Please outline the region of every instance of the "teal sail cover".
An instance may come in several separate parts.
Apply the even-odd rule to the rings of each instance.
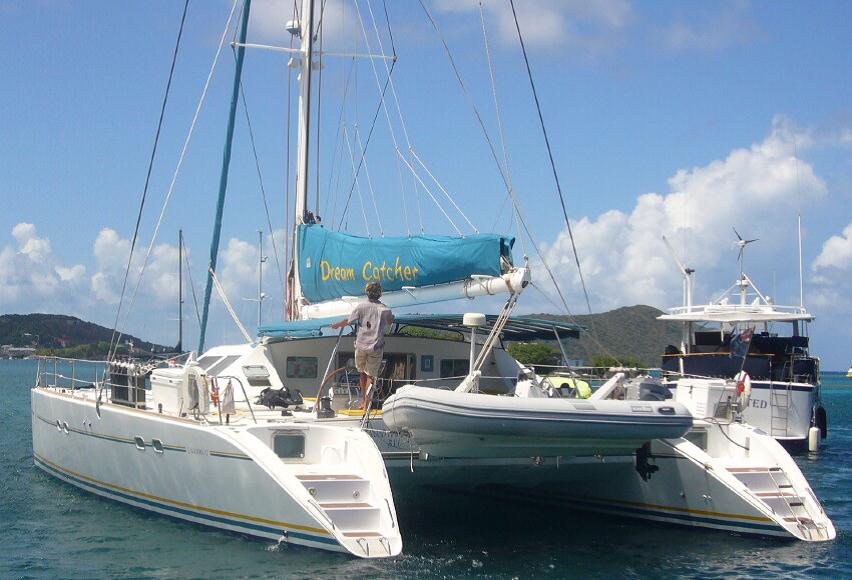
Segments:
[[[343,296],[363,296],[366,283],[379,282],[385,291],[393,291],[408,287],[416,287],[460,281],[474,275],[500,276],[501,272],[501,258],[511,265],[511,252],[515,238],[492,234],[475,234],[463,237],[441,236],[425,236],[370,238],[330,231],[316,224],[303,224],[298,227],[298,266],[302,293],[311,303],[337,299]]]

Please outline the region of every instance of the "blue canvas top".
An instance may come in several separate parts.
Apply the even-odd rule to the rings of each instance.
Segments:
[[[510,318],[503,330],[503,337],[507,340],[521,341],[534,340],[554,340],[557,332],[561,338],[571,337],[576,338],[585,328],[576,324],[559,320],[550,320],[522,316]],[[342,316],[319,319],[291,321],[261,326],[258,330],[258,336],[298,338],[323,335],[321,330],[342,319]],[[462,324],[463,314],[400,314],[395,317],[395,326],[414,326],[445,331],[469,332],[471,330]],[[494,315],[488,315],[484,326],[480,327],[479,332],[489,333],[498,317]]]
[[[372,282],[380,282],[385,292],[400,290],[404,287],[417,287],[455,282],[477,275],[498,276],[502,274],[501,258],[511,265],[511,253],[515,238],[492,234],[475,234],[463,237],[441,236],[426,236],[369,238],[331,231],[317,224],[303,224],[298,227],[299,274],[302,294],[312,303],[333,300],[346,296],[359,296],[365,293],[365,284]]]

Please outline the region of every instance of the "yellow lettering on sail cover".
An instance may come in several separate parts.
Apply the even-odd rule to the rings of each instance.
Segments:
[[[322,281],[327,281],[333,278],[335,281],[354,281],[355,279],[354,268],[338,267],[333,267],[327,260],[322,260],[320,264],[321,266],[321,277]]]
[[[361,277],[365,282],[384,281],[397,281],[410,282],[415,281],[420,267],[412,266],[403,266],[400,262],[400,258],[396,257],[392,265],[388,265],[384,259],[380,264],[369,261],[365,262],[361,271]]]

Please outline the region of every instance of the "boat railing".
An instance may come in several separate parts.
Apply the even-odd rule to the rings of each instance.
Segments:
[[[242,381],[239,377],[231,375],[221,375],[216,377],[216,381],[234,381],[239,385],[244,397],[244,403],[246,404],[251,415],[254,423],[257,424],[257,420],[249,397]],[[217,406],[219,409],[219,419],[221,424],[221,404],[217,402]],[[221,402],[222,392],[220,389],[219,394],[219,400]],[[235,403],[242,402],[235,400]]]
[[[38,361],[35,380],[35,385],[39,387],[47,387],[74,390],[85,388],[93,388],[103,382],[103,372],[107,365],[107,361],[100,361],[52,356],[37,356]]]

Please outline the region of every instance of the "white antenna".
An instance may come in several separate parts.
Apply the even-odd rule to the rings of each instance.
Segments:
[[[804,301],[803,267],[803,252],[802,239],[801,218],[801,214],[798,214],[798,246],[799,268],[800,304],[800,309],[803,313],[805,308]]]
[[[692,275],[695,271],[694,269],[684,266],[677,256],[675,251],[665,235],[661,237],[678,267],[684,277],[683,290],[683,302],[688,311],[690,311],[692,306],[692,298],[693,284]]]

